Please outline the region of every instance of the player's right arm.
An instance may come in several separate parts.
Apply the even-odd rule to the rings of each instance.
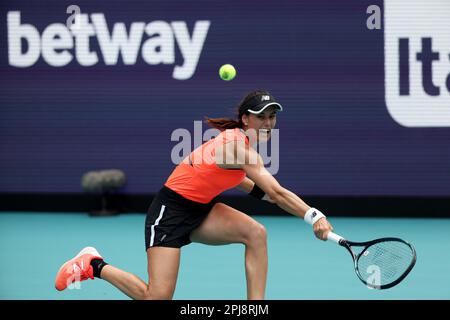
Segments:
[[[228,143],[223,146],[224,149],[219,151],[226,153],[222,158],[224,163],[220,166],[223,168],[240,168],[244,170],[250,179],[268,195],[280,208],[293,215],[303,218],[308,210],[312,208],[307,204],[294,193],[283,187],[277,181],[264,166],[261,156],[252,147],[239,143]],[[314,232],[319,239],[326,240],[327,232],[334,230],[329,222],[324,218],[317,221],[313,226]]]

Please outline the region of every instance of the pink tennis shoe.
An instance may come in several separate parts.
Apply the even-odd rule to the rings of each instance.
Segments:
[[[73,258],[64,263],[59,270],[56,277],[55,282],[55,286],[58,291],[61,291],[65,289],[70,285],[75,282],[80,282],[89,279],[94,279],[93,271],[93,267],[91,265],[91,261],[94,259],[99,259],[103,260],[102,256],[98,252],[95,248],[91,247],[85,247]]]

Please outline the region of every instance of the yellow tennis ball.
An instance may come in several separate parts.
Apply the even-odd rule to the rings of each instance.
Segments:
[[[219,71],[219,74],[222,80],[229,81],[235,78],[236,74],[236,71],[233,65],[229,64],[224,64],[226,65],[222,65]]]

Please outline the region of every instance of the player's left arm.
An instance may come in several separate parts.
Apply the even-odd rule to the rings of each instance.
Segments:
[[[250,178],[246,177],[245,177],[243,181],[237,186],[236,187],[237,189],[246,193],[250,193],[253,188],[255,184]]]
[[[275,201],[270,198],[267,194],[258,194],[258,191],[255,192],[255,183],[250,178],[246,177],[245,177],[243,181],[237,186],[236,187],[237,189],[242,191],[261,200],[267,201],[271,203],[275,203]],[[262,190],[260,188],[256,187],[256,189]]]

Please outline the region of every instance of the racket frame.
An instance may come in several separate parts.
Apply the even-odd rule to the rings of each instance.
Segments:
[[[409,243],[402,239],[394,237],[388,237],[380,238],[364,242],[356,242],[347,240],[340,236],[330,232],[331,234],[327,237],[346,249],[351,254],[354,264],[355,272],[357,276],[365,285],[374,289],[387,289],[392,287],[400,283],[410,272],[413,268],[416,262],[417,258],[416,250],[413,245]],[[386,242],[389,241],[394,241],[403,243],[407,245],[411,250],[413,258],[408,267],[399,278],[392,282],[387,284],[379,285],[374,285],[370,284],[362,278],[358,265],[358,262],[360,258],[368,248],[373,245],[379,243]],[[357,255],[352,249],[352,247],[364,247],[362,251]]]

